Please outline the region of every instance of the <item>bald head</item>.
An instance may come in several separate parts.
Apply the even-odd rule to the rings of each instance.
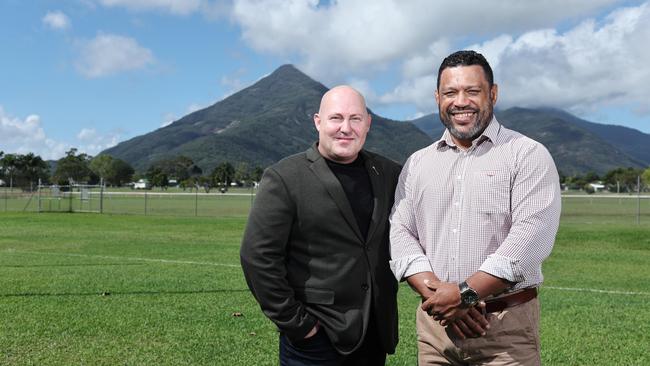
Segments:
[[[332,88],[325,93],[321,99],[320,107],[318,113],[321,114],[324,107],[328,107],[332,103],[337,103],[341,100],[345,100],[349,103],[356,103],[360,104],[367,113],[365,99],[358,91],[350,86],[346,85],[340,85]]]
[[[319,134],[319,141],[318,150],[326,159],[345,164],[353,162],[357,157],[359,152],[363,147],[371,122],[371,117],[367,110],[364,97],[355,89],[345,84],[331,89],[323,95],[318,113],[314,115],[314,121]]]

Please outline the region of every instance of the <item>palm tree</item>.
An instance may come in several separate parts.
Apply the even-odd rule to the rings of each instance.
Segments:
[[[29,153],[25,155],[19,155],[18,159],[22,174],[29,182],[31,190],[33,191],[33,187],[35,182],[37,182],[39,178],[46,178],[49,174],[49,168],[47,163],[39,156],[32,153]]]
[[[14,175],[19,166],[18,157],[14,154],[4,154],[0,160],[0,165],[4,175],[9,177],[10,191],[13,191],[13,181]]]

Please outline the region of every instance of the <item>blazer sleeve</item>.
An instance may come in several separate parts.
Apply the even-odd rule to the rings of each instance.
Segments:
[[[268,168],[263,175],[248,221],[241,245],[240,254],[241,263],[248,286],[256,299],[265,315],[273,321],[283,333],[293,340],[302,339],[314,326],[317,320],[307,312],[304,304],[296,300],[293,289],[286,278],[288,269],[286,264],[287,248],[295,216],[296,210],[284,181],[278,172],[272,168]]]

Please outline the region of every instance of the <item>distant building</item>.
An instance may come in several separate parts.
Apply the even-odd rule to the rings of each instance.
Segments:
[[[591,186],[595,192],[603,191],[605,189],[605,185],[600,182],[596,182],[594,183],[589,183],[589,186]]]
[[[133,189],[149,189],[152,187],[147,179],[139,179],[138,181],[133,183]]]

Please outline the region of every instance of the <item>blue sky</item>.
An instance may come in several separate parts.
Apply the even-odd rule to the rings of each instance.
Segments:
[[[265,76],[284,63],[292,63],[325,86],[350,83],[365,93],[370,107],[380,115],[399,120],[414,118],[437,110],[433,97],[437,67],[444,56],[458,49],[473,48],[483,53],[492,64],[500,91],[498,106],[548,106],[562,108],[590,121],[628,126],[650,134],[650,48],[650,1],[591,0],[503,1],[356,0],[340,1],[290,0],[276,1],[254,0],[211,1],[205,0],[0,0],[0,149],[6,153],[34,152],[46,159],[57,159],[72,147],[92,155],[129,138],[155,130],[191,112],[210,105]]]

